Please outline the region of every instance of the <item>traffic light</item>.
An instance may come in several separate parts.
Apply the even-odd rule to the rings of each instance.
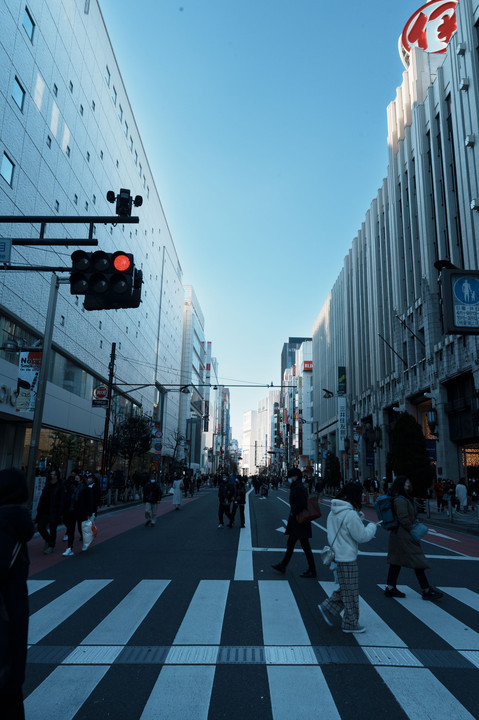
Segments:
[[[72,255],[72,268],[70,278],[70,292],[74,295],[85,295],[84,306],[85,310],[95,310],[129,308],[138,308],[141,301],[142,272],[135,269],[133,255],[122,251],[107,253],[102,251],[88,252],[77,250]]]

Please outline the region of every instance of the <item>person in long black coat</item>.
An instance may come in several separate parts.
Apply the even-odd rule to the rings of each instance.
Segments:
[[[29,563],[29,558],[26,544],[34,535],[34,527],[30,512],[23,504],[29,499],[25,475],[21,471],[13,469],[5,469],[0,472],[0,602],[3,618],[1,622],[2,641],[0,646],[6,651],[0,654],[0,717],[10,720],[24,720],[22,688],[25,676],[29,612],[27,582]],[[8,631],[4,626],[5,614],[8,619]],[[9,639],[5,647],[6,635]]]
[[[285,533],[288,535],[287,545],[285,555],[280,563],[272,566],[275,570],[284,574],[287,566],[292,556],[297,541],[299,541],[304,552],[308,563],[308,569],[301,574],[301,577],[310,578],[314,578],[317,576],[313,554],[310,545],[309,540],[312,536],[311,522],[298,523],[295,516],[307,507],[308,494],[306,489],[303,484],[302,473],[299,468],[293,468],[288,471],[288,483],[290,483],[290,492],[289,503],[291,508]]]
[[[44,554],[48,554],[52,553],[55,547],[56,543],[57,528],[60,523],[63,509],[63,497],[64,491],[58,470],[52,467],[49,478],[46,481],[37,506],[36,521],[38,525],[38,530],[45,542]]]

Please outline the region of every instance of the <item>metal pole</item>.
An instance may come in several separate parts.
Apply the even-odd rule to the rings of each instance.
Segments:
[[[106,472],[106,465],[108,445],[108,437],[110,421],[111,403],[112,399],[114,372],[116,349],[116,343],[112,342],[109,369],[108,392],[108,403],[106,407],[105,422],[102,453],[101,478],[101,483],[103,483]]]
[[[50,356],[58,291],[59,279],[57,275],[53,273],[51,277],[50,291],[43,342],[42,357],[39,375],[37,392],[33,417],[31,436],[28,458],[27,469],[27,478],[29,493],[29,502],[31,508],[33,504],[35,478],[37,463],[38,449],[42,424],[47,382],[50,365]]]

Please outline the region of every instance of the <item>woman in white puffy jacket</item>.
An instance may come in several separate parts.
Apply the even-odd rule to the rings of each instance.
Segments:
[[[318,607],[326,623],[332,627],[335,618],[344,610],[342,621],[342,631],[348,633],[360,633],[365,631],[364,627],[359,624],[359,580],[357,560],[358,550],[358,544],[369,541],[376,535],[376,524],[371,522],[364,526],[361,512],[362,488],[359,483],[348,483],[340,492],[337,498],[332,500],[331,509],[327,521],[328,542],[334,552],[339,588]]]

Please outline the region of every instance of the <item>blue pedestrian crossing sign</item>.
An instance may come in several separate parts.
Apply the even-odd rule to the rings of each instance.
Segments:
[[[444,332],[455,334],[479,334],[479,271],[452,269],[442,269],[441,274],[441,280],[444,308]]]

